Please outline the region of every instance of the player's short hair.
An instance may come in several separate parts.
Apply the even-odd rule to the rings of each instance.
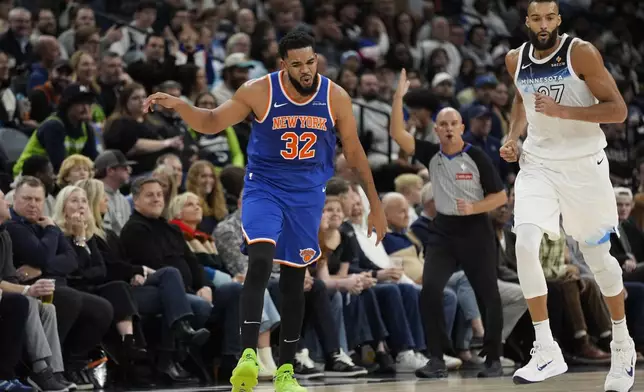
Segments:
[[[426,88],[421,87],[419,88],[412,89],[404,96],[404,101],[407,107],[411,109],[425,109],[433,113],[435,113],[439,110],[440,106],[439,102],[435,95],[430,90]]]
[[[529,4],[530,3],[555,3],[559,8],[559,0],[530,0]]]
[[[282,59],[286,59],[289,50],[294,50],[301,49],[309,47],[314,48],[315,41],[313,37],[308,33],[304,31],[296,29],[288,33],[280,40],[279,45],[279,54]]]

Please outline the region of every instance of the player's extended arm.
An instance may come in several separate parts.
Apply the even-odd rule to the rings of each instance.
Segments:
[[[253,97],[261,93],[259,83],[254,84],[255,80],[247,83],[240,87],[232,98],[226,101],[213,110],[198,108],[186,102],[179,98],[163,93],[156,93],[147,98],[144,104],[146,108],[152,105],[157,104],[175,110],[180,116],[191,128],[200,133],[207,134],[215,134],[224,130],[228,127],[236,124],[244,120],[252,111],[251,104]]]
[[[625,121],[628,112],[627,107],[612,76],[606,68],[600,53],[592,44],[583,41],[572,48],[571,59],[572,65],[576,74],[585,81],[590,90],[600,103],[586,107],[577,107],[561,106],[561,118],[572,120],[600,123],[621,123]]]
[[[370,166],[367,157],[358,137],[356,122],[353,114],[351,98],[341,87],[333,84],[333,90],[331,98],[333,105],[336,122],[335,126],[340,136],[344,155],[350,167],[355,168],[358,172],[371,207],[370,218],[373,214],[376,220],[372,222],[375,226],[378,237],[378,243],[384,236],[386,232],[386,222],[378,194],[376,190]],[[371,234],[372,227],[368,227],[368,234]]]
[[[406,80],[406,72],[403,68],[400,75],[399,83],[393,98],[390,126],[390,135],[405,153],[409,155],[413,155],[415,148],[415,138],[406,130],[403,109],[403,98],[407,91],[410,83]]]
[[[521,136],[525,133],[528,123],[522,97],[519,91],[515,87],[515,93],[512,105],[510,120],[510,130],[508,136],[508,140],[518,141]],[[518,65],[518,57],[519,53],[517,49],[515,49],[507,53],[505,60],[508,73],[514,78],[515,72]]]

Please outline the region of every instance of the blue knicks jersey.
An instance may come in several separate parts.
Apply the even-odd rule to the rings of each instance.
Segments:
[[[318,90],[310,99],[302,103],[297,103],[288,96],[281,82],[282,71],[268,75],[270,86],[270,98],[268,111],[263,119],[256,118],[253,123],[247,150],[248,157],[247,174],[247,181],[258,180],[285,190],[308,190],[325,185],[327,181],[334,173],[334,162],[336,143],[334,120],[331,114],[330,98],[331,80],[319,74]]]

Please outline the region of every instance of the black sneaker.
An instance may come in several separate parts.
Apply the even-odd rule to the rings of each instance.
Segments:
[[[59,373],[55,373],[54,375],[57,381],[67,387],[69,391],[72,391],[77,389],[77,385],[69,381],[65,378],[63,373]]]
[[[485,367],[482,371],[477,374],[479,378],[502,377],[504,374],[502,365],[500,360],[494,360],[489,363],[486,362]]]
[[[308,349],[303,349],[295,355],[294,367],[294,371],[296,378],[301,379],[307,379],[322,378],[325,374],[315,369],[315,364],[310,358]]]
[[[32,373],[27,380],[32,387],[38,391],[49,392],[68,392],[68,387],[58,381],[54,375],[52,369],[49,367],[44,370],[38,373]]]
[[[484,337],[481,337],[473,336],[470,341],[470,342],[469,346],[470,350],[479,350],[483,348],[484,346]]]
[[[445,363],[442,358],[437,358],[431,357],[425,366],[415,371],[415,375],[419,378],[429,378],[431,379],[446,378],[448,375],[447,369]]]
[[[378,370],[375,372],[378,374],[395,374],[396,372],[395,363],[393,357],[389,353],[383,352],[376,352],[376,362],[378,365]]]
[[[339,351],[333,354],[332,357],[327,360],[324,373],[325,377],[355,377],[368,374],[368,372],[365,368],[356,366],[348,355],[341,349]]]

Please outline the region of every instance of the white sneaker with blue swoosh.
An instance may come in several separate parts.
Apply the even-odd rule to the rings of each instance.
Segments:
[[[627,392],[631,390],[634,384],[634,374],[637,355],[633,340],[629,338],[627,341],[618,343],[613,341],[611,344],[611,367],[605,382],[604,390],[614,392]]]
[[[530,353],[532,357],[527,365],[517,370],[512,377],[515,384],[524,384],[541,382],[549,378],[563,374],[569,369],[564,359],[560,348],[556,342],[549,345],[545,345],[535,342],[533,348]]]

